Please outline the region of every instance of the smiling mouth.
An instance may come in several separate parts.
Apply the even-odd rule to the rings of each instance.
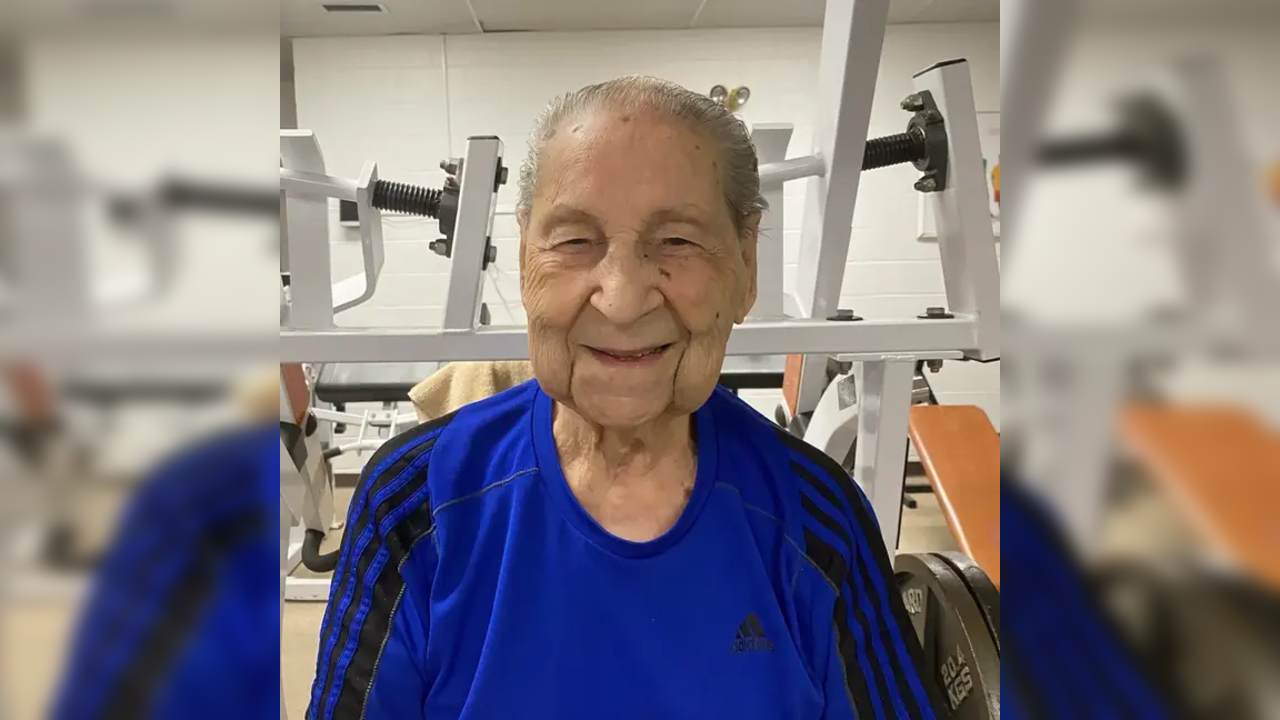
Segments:
[[[633,350],[603,349],[585,346],[596,358],[609,365],[640,366],[655,363],[662,358],[666,351],[670,349],[674,343],[669,343],[648,348]]]

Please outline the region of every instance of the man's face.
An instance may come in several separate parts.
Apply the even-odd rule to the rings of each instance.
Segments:
[[[717,382],[732,324],[742,321],[755,299],[755,217],[745,232],[738,234],[726,205],[721,160],[711,142],[679,121],[652,112],[599,110],[564,123],[544,148],[532,204],[521,230],[521,295],[528,316],[531,363],[538,381],[547,393],[598,425],[626,429],[668,415],[688,414],[702,405]]]

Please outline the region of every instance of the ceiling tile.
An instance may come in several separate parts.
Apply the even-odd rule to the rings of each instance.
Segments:
[[[689,27],[700,0],[472,0],[472,6],[486,31],[546,30],[676,29]]]
[[[821,0],[707,0],[697,20],[698,28],[737,27],[779,27],[818,26],[822,24],[825,3]]]
[[[356,0],[282,0],[280,14],[281,34],[287,37],[344,36],[456,33],[476,32],[476,27],[464,0],[368,0],[384,6],[388,12],[379,14],[327,13],[322,6],[325,2],[344,3]],[[358,0],[363,5],[366,0]]]

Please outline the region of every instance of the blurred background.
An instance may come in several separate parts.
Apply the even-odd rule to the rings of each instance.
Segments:
[[[1278,5],[1243,1],[1218,3],[1003,3],[1002,19],[1003,198],[1002,536],[1006,639],[1022,666],[1006,665],[1006,706],[1037,716],[1077,713],[1143,717],[1275,717],[1280,715],[1280,635],[1276,634],[1280,513],[1280,326],[1273,316],[1280,304],[1280,123],[1280,85],[1275,79]],[[1063,679],[1078,662],[1092,668]]]
[[[279,231],[274,200],[261,212],[238,212],[216,202],[186,202],[177,191],[185,179],[210,188],[262,189],[274,196],[279,102],[279,42],[275,8],[263,14],[257,3],[20,2],[0,6],[0,426],[0,584],[6,601],[0,616],[0,712],[4,718],[138,716],[135,700],[157,690],[160,676],[185,685],[189,709],[208,701],[178,677],[205,674],[210,691],[253,653],[197,642],[236,661],[212,670],[172,650],[177,631],[161,627],[182,617],[182,607],[220,595],[244,628],[252,616],[267,624],[259,639],[277,637],[275,495],[254,497],[267,475],[276,473],[274,420],[279,397],[276,353]],[[268,539],[262,589],[230,580],[199,554],[200,544],[233,516],[259,523],[253,536]],[[130,663],[105,651],[140,646],[185,672],[143,672],[152,679],[127,692],[116,671]],[[272,662],[265,677],[274,689],[279,645],[268,642]],[[96,596],[98,610],[78,620],[80,607]],[[248,458],[268,454],[266,472]],[[278,690],[266,696],[268,710],[278,705]],[[239,503],[204,515],[221,501]],[[232,636],[225,624],[206,630]]]
[[[154,530],[150,543],[202,535],[206,521],[173,509],[196,486],[241,498],[227,517],[257,517],[277,507],[272,420],[278,410],[279,232],[275,202],[280,127],[315,129],[331,175],[355,177],[369,158],[399,180],[439,184],[438,159],[458,155],[468,134],[496,133],[517,153],[536,110],[555,93],[626,72],[660,75],[694,88],[749,86],[744,121],[795,123],[794,148],[810,144],[823,1],[745,0],[645,3],[388,0],[357,13],[305,0],[266,3],[237,0],[10,0],[0,6],[0,411],[5,433],[0,455],[0,717],[92,716],[75,704],[58,706],[59,690],[106,676],[88,656],[105,642],[75,628],[83,600],[128,591],[132,574],[93,574],[94,568],[160,564],[118,549],[136,530]],[[1006,643],[1024,670],[1008,674],[1006,705],[1033,717],[1280,717],[1276,594],[1280,585],[1280,4],[1272,0],[894,0],[869,134],[899,132],[910,75],[940,58],[969,58],[977,110],[996,135],[988,163],[1001,260],[1005,350],[998,364],[946,363],[930,383],[939,403],[979,406],[1001,438]],[[870,316],[909,317],[944,298],[936,241],[904,167],[863,177],[840,303]],[[290,710],[301,717],[323,604],[278,611],[274,517],[247,542],[264,583],[222,587],[238,601],[237,626],[260,631],[221,647],[219,673],[263,676],[266,714],[275,715],[282,672]],[[338,319],[353,326],[439,327],[448,262],[428,249],[435,228],[424,220],[387,217],[385,277],[374,299]],[[497,323],[524,323],[515,274],[514,182],[501,191],[493,235],[500,257],[482,292]],[[921,492],[919,514],[904,516],[903,548],[944,549],[954,546],[936,502]],[[359,268],[358,244],[333,203],[329,238],[335,279]],[[803,195],[788,188],[784,262],[796,264]],[[229,680],[192,665],[188,708]],[[741,396],[769,416],[782,399],[781,389],[753,389]],[[336,457],[333,471],[351,479],[368,455]]]

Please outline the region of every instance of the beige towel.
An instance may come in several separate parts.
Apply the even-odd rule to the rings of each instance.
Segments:
[[[490,396],[525,382],[534,376],[529,361],[492,361],[488,362],[458,362],[450,363],[413,387],[408,394],[422,423],[442,416],[467,404]]]

